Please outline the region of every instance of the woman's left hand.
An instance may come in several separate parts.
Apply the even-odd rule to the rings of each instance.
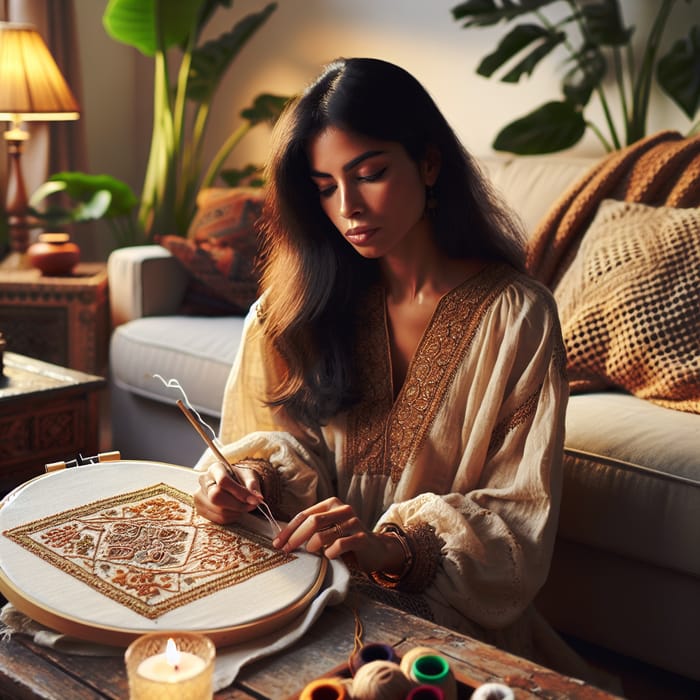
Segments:
[[[309,552],[318,552],[330,559],[342,557],[351,568],[356,568],[366,572],[381,571],[388,573],[401,570],[404,563],[404,551],[395,538],[368,530],[354,512],[353,508],[333,496],[300,512],[286,525],[273,542],[273,546],[288,553],[304,545]]]

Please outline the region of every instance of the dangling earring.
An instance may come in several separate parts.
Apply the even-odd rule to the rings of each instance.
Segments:
[[[438,204],[433,187],[427,185],[426,190],[426,213],[430,216],[434,216],[437,212],[437,208]]]

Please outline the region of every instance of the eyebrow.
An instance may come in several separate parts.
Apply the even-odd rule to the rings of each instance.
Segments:
[[[369,150],[359,155],[348,162],[342,168],[344,172],[348,172],[364,161],[375,156],[384,154],[386,152],[382,150]],[[318,171],[312,170],[311,173],[311,177],[318,178],[331,178],[332,175]]]

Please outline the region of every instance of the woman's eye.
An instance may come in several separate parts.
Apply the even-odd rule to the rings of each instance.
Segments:
[[[377,171],[366,175],[358,176],[358,180],[365,182],[373,182],[379,180],[383,176],[387,169],[385,166]]]
[[[319,195],[324,198],[329,198],[336,190],[337,189],[335,185],[331,185],[326,187],[322,188],[319,189]]]

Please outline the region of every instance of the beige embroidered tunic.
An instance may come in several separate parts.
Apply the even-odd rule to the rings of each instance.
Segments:
[[[256,457],[270,466],[263,478],[264,497],[287,517],[332,494],[351,505],[370,528],[391,521],[407,533],[415,558],[408,587],[411,610],[425,613],[437,622],[483,638],[485,629],[510,638],[510,649],[523,646],[511,640],[524,634],[517,624],[547,575],[558,515],[565,410],[568,394],[563,347],[554,303],[546,288],[502,265],[493,264],[442,297],[411,362],[404,385],[394,400],[384,296],[378,293],[365,304],[357,327],[364,393],[360,403],[325,426],[309,429],[293,423],[283,411],[266,407],[261,398],[283,370],[282,361],[264,349],[261,320],[254,307],[246,320],[244,340],[226,386],[220,438],[229,461]],[[206,453],[196,467],[203,470],[212,462],[212,456]]]

